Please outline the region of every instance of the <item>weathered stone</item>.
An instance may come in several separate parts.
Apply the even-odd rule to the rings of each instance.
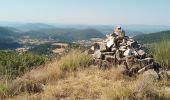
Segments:
[[[106,61],[111,62],[115,62],[115,56],[113,55],[106,55],[105,58]]]
[[[103,59],[104,54],[103,56],[102,53],[99,51],[101,50],[96,50],[93,55],[93,57],[99,59]]]
[[[145,58],[144,60],[149,63],[155,62],[154,61],[154,59],[152,58]]]
[[[93,45],[90,49],[90,50],[94,51],[95,49]]]
[[[132,67],[135,62],[136,64],[136,58],[133,56],[126,56],[126,61],[128,68],[131,68]]]
[[[166,80],[170,79],[170,75],[168,75],[168,71],[162,70],[159,72],[159,75],[160,79]],[[170,73],[169,72],[169,74],[170,74]]]
[[[118,70],[123,74],[128,74],[129,71],[128,70],[127,66],[125,64],[121,64],[119,65],[118,66]]]
[[[107,47],[110,48],[112,48],[110,47],[114,45],[114,38],[113,38],[107,41]]]
[[[98,43],[94,43],[93,48],[91,48],[95,50],[100,49],[100,44]]]
[[[125,46],[120,46],[120,49],[127,49],[127,47]]]
[[[120,28],[122,27],[117,27],[114,32],[110,35],[107,35],[107,37],[104,41],[103,39],[103,43],[95,43],[94,46],[91,47],[91,53],[93,53],[93,58],[94,56],[95,62],[99,67],[104,68],[105,68],[112,65],[113,64],[119,65],[118,68],[122,74],[127,73],[128,73],[130,76],[137,73],[145,73],[143,72],[149,73],[152,68],[155,71],[150,74],[155,74],[152,76],[157,77],[155,73],[154,72],[159,72],[159,68],[158,64],[154,61],[153,57],[150,57],[148,53],[150,52],[148,52],[143,51],[146,49],[141,48],[141,45],[131,37],[125,36],[125,32]]]
[[[102,52],[103,55],[114,55],[116,53],[112,52]]]
[[[125,52],[127,50],[125,49],[118,49],[122,52]]]
[[[138,72],[139,74],[144,72],[145,70],[146,72],[146,68],[144,66],[142,69],[138,70]]]
[[[120,51],[118,49],[116,52],[116,58],[119,62],[121,59]]]
[[[112,52],[116,52],[117,48],[112,48],[111,50]]]
[[[130,67],[132,68],[129,68],[129,75],[132,76],[134,74],[138,73],[138,71],[140,68],[140,64],[134,64]]]
[[[131,56],[132,54],[132,50],[131,49],[127,49],[124,53],[124,56]]]
[[[148,70],[143,73],[143,77],[144,77],[151,80],[155,80],[159,79],[159,77],[158,73],[153,70],[154,69],[150,69]]]
[[[137,52],[140,57],[140,58],[144,58],[146,55],[145,51],[143,50],[138,50]]]
[[[139,60],[140,63],[142,67],[144,67],[148,65],[153,63],[153,59],[147,58]]]
[[[135,41],[136,42],[132,42],[131,47],[136,48],[140,48],[140,45]]]
[[[100,51],[103,52],[107,51],[106,46],[104,43],[102,44],[100,44]]]
[[[170,71],[166,71],[169,79],[170,79]]]
[[[139,48],[140,46],[136,41],[132,42],[131,41],[127,41],[127,45],[133,48]]]

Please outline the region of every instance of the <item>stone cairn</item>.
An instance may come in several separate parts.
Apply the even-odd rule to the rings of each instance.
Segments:
[[[143,73],[145,71],[149,69],[153,69],[156,71],[158,71],[159,67],[157,63],[156,63],[151,55],[143,50],[140,44],[132,38],[128,36],[125,36],[125,33],[120,26],[118,26],[115,28],[115,32],[111,33],[110,35],[106,35],[106,39],[102,40],[104,41],[94,43],[92,47],[90,48],[89,53],[90,54],[93,56],[94,62],[93,62],[94,64],[100,66],[98,67],[104,68],[112,66],[112,65],[118,67],[121,73],[131,75],[139,73]]]

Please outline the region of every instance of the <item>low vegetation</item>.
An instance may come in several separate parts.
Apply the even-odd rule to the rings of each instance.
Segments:
[[[157,62],[159,62],[161,65],[162,66],[166,69],[170,69],[170,54],[169,56],[170,50],[170,41],[166,40],[163,40],[163,41],[155,45],[154,54],[154,56]]]
[[[102,70],[93,65],[89,65],[91,61],[91,57],[83,52],[78,50],[70,51],[70,52],[62,57],[43,66],[41,66],[26,73],[24,75],[13,80],[9,80],[1,82],[0,87],[0,95],[1,99],[20,100],[49,100],[67,99],[72,100],[79,100],[83,99],[92,100],[136,100],[142,99],[147,100],[168,100],[170,97],[170,91],[169,93],[170,85],[170,80],[158,81],[154,80],[147,77],[142,76],[134,77],[130,77],[122,75],[117,69],[113,67],[109,69]]]
[[[91,57],[88,55],[80,51],[76,50],[72,51],[69,53],[70,54],[64,56],[59,60],[58,65],[59,66],[61,70],[68,70],[72,71],[76,70],[81,67],[81,68],[85,68],[85,67],[89,66],[89,64],[91,61]]]
[[[11,51],[0,51],[0,75],[6,76],[11,78],[15,78],[16,77],[23,74],[26,71],[32,69],[32,68],[37,66],[40,65],[44,64],[48,59],[44,56],[40,56],[35,54],[29,53],[25,53],[21,54]]]

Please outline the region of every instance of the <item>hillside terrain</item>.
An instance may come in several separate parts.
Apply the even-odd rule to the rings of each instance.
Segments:
[[[54,29],[46,29],[31,31],[29,31],[23,34],[23,35],[30,36],[32,38],[47,39],[52,38],[50,39],[58,40],[62,41],[71,42],[79,40],[87,40],[91,38],[102,38],[105,36],[102,33],[94,29],[85,29],[81,30],[77,29],[68,29],[56,28]]]
[[[17,36],[20,34],[16,32],[16,29],[8,27],[0,27],[0,49],[4,49],[15,48],[21,47],[21,45],[15,41]]]
[[[165,79],[163,80],[155,80],[154,76],[146,77],[147,74],[139,75],[132,77],[126,76],[120,73],[118,69],[114,66],[111,68],[103,70],[100,69],[96,66],[92,65],[88,66],[91,60],[91,57],[82,52],[78,50],[73,50],[66,55],[61,57],[61,58],[53,61],[30,71],[19,77],[13,80],[7,80],[1,81],[0,90],[1,88],[0,95],[1,99],[12,100],[24,100],[22,99],[29,100],[59,100],[63,99],[70,100],[78,100],[82,99],[95,100],[116,100],[133,99],[137,100],[141,99],[150,100],[168,100],[170,95],[169,91],[170,87],[169,81]]]
[[[135,39],[142,43],[155,43],[159,42],[163,40],[170,40],[170,30],[166,31],[164,31],[153,33],[148,34],[144,34],[138,35],[134,37]]]

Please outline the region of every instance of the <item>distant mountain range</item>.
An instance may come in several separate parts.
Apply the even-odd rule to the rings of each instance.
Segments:
[[[12,43],[16,43],[15,40],[16,40],[20,37],[26,36],[30,36],[31,38],[44,39],[50,39],[68,42],[71,42],[79,40],[87,40],[91,38],[101,38],[105,37],[105,34],[109,34],[114,31],[114,27],[117,25],[69,25],[53,24],[33,23],[0,23],[0,33],[0,42],[1,42],[0,46],[2,47],[2,44],[8,43],[6,42],[9,41],[8,44],[11,42]],[[150,25],[121,25],[122,27],[125,31],[127,36],[133,36],[139,41],[144,43],[145,42],[150,43],[159,41],[163,38],[170,38],[170,31],[162,31],[165,30],[170,30],[170,26]]]

